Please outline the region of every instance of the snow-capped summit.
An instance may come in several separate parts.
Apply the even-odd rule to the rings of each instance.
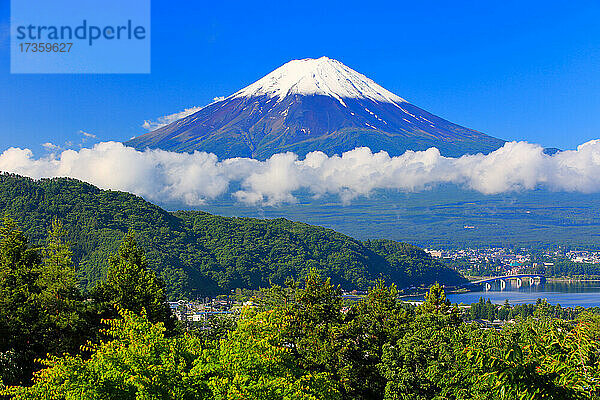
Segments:
[[[257,81],[224,99],[220,99],[183,118],[126,142],[126,144],[140,149],[151,148],[189,152],[197,150],[215,153],[222,159],[232,157],[249,157],[264,159],[276,153],[290,151],[297,153],[301,157],[311,151],[320,150],[330,155],[365,146],[376,152],[384,149],[391,155],[398,155],[408,150],[423,150],[436,146],[444,156],[459,156],[467,153],[490,152],[502,146],[504,141],[452,123],[415,106],[338,61],[325,57],[315,59],[292,60]]]
[[[343,98],[363,98],[375,101],[399,104],[407,101],[380,86],[372,80],[348,67],[339,61],[325,57],[316,59],[310,59],[293,60],[276,69],[256,82],[235,93],[232,97],[248,97],[264,95],[281,99],[293,94],[304,95],[320,95],[329,96],[337,99],[344,105]]]

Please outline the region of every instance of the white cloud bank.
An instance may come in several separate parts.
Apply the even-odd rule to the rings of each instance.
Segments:
[[[138,151],[116,142],[104,142],[77,151],[69,150],[35,159],[30,149],[9,148],[0,155],[0,170],[37,178],[66,176],[83,180],[105,189],[121,190],[137,194],[153,202],[198,205],[228,194],[243,203],[272,205],[297,201],[293,194],[300,190],[308,191],[316,196],[333,193],[346,202],[380,188],[404,191],[418,191],[444,183],[452,183],[488,194],[539,188],[545,188],[557,191],[600,192],[600,140],[592,140],[573,150],[546,155],[540,146],[523,142],[509,142],[498,150],[487,155],[468,155],[458,158],[443,157],[435,147],[419,152],[409,151],[400,156],[391,157],[385,152],[373,153],[367,148],[358,148],[338,156],[329,157],[321,152],[311,152],[302,161],[293,153],[277,154],[265,161],[243,158],[235,158],[219,161],[215,155],[199,152],[191,154],[154,150]],[[240,188],[233,193],[229,193],[232,187]]]

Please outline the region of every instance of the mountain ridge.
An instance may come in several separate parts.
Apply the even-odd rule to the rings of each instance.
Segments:
[[[134,230],[151,267],[163,278],[171,298],[198,297],[230,292],[234,288],[258,289],[272,283],[283,283],[287,277],[301,277],[314,268],[346,289],[366,289],[377,279],[382,278],[401,287],[412,285],[426,285],[439,282],[451,285],[465,282],[464,277],[431,257],[422,250],[410,244],[388,241],[384,247],[378,242],[363,242],[330,229],[279,218],[271,220],[223,217],[199,211],[169,212],[134,195],[124,192],[102,190],[92,185],[71,178],[59,178],[34,180],[13,174],[0,174],[0,211],[14,219],[34,243],[42,243],[54,218],[60,218],[71,243],[75,261],[83,286],[89,288],[104,277],[110,255],[116,251],[123,236],[130,230]]]

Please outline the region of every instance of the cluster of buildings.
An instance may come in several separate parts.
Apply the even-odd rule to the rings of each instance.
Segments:
[[[573,262],[580,263],[588,263],[595,264],[600,263],[600,251],[569,251],[564,255]]]
[[[506,248],[487,248],[481,249],[467,248],[456,250],[443,250],[425,249],[425,251],[435,258],[446,259],[455,261],[460,260],[468,261],[473,263],[490,262],[498,262],[505,265],[522,264],[529,263],[532,259],[531,251],[523,247],[517,251]],[[536,255],[538,259],[544,259],[549,261],[557,259],[567,259],[573,262],[580,263],[600,263],[600,251],[582,250],[546,250]]]
[[[503,264],[508,265],[517,263],[522,264],[531,260],[531,256],[527,250],[528,249],[523,248],[516,252],[511,249],[503,248],[486,248],[482,249],[466,248],[467,249],[451,250],[439,250],[425,249],[425,251],[435,258],[447,259],[455,261],[460,260],[468,261],[473,263],[490,262],[499,262]]]
[[[212,299],[208,298],[203,301],[193,301],[181,300],[168,303],[170,308],[174,315],[178,320],[182,321],[187,325],[201,328],[206,326],[210,319],[215,316],[231,314],[239,310],[244,304],[229,299],[223,300],[214,298]]]
[[[488,275],[495,274],[508,275],[522,273],[525,268],[552,267],[556,261],[570,261],[576,263],[588,263],[593,264],[600,263],[600,251],[582,250],[568,250],[562,249],[537,251],[533,255],[531,250],[524,248],[517,249],[503,248],[468,248],[453,250],[443,250],[425,249],[432,257],[448,261],[467,263],[470,267],[465,268],[465,272],[476,275]]]

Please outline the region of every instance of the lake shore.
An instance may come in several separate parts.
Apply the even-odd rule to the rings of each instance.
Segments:
[[[548,282],[600,282],[600,277],[589,278],[585,278],[563,277],[549,277],[545,279]],[[492,278],[491,276],[465,276],[465,278],[472,282],[475,281],[487,279]]]
[[[547,283],[548,282],[568,282],[566,283],[573,282],[600,282],[600,278],[582,279],[566,277],[559,277],[557,278],[546,278]]]

